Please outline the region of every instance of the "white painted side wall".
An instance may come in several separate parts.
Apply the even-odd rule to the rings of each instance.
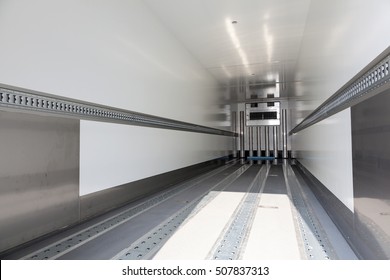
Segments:
[[[162,24],[141,0],[126,1],[122,0],[101,1],[73,0],[62,1],[42,0],[0,0],[0,83],[12,85],[68,97],[209,126],[215,125],[212,115],[217,111],[218,95],[217,84],[201,66]],[[218,157],[226,155],[231,148],[232,141],[227,137],[111,124],[81,121],[80,195],[86,194]]]
[[[196,133],[141,127],[124,126],[117,124],[110,124],[82,121],[81,126],[81,154],[80,175],[81,195],[104,189],[108,186],[116,186],[158,174],[223,156],[228,154],[228,150],[220,150],[227,146],[228,137],[208,135]]]
[[[390,19],[388,11],[390,10],[390,2],[384,0],[362,1],[348,0],[338,1],[334,0],[328,1],[312,0],[304,34],[299,61],[297,65],[296,80],[301,82],[296,83],[294,95],[296,101],[291,104],[293,112],[293,126],[298,123],[313,110],[334,93],[390,45]],[[353,200],[351,121],[350,110],[349,109],[300,132],[292,138],[292,148],[302,164],[311,172],[352,211],[354,210]],[[329,14],[327,21],[318,21],[322,14]]]
[[[350,108],[339,113],[302,131],[293,137],[295,145],[294,148],[298,151],[297,155],[297,159],[319,180],[353,212],[353,196],[352,157],[351,134],[351,127]]]

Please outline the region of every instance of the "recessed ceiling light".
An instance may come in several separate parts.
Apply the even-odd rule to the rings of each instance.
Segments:
[[[232,24],[237,24],[239,22],[235,20],[234,21],[233,19]]]

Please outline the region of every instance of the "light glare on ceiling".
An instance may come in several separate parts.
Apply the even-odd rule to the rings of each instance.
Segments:
[[[249,64],[246,53],[245,52],[242,48],[238,37],[234,28],[232,24],[230,23],[234,22],[229,18],[226,18],[225,23],[227,31],[233,43],[233,44],[237,50],[243,64],[248,74],[252,73],[251,72],[249,68]]]

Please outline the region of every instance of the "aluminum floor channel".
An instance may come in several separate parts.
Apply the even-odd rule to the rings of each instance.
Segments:
[[[287,161],[270,163],[235,161],[176,185],[168,189],[120,208],[61,232],[3,255],[1,259],[33,259],[37,260],[52,259],[183,259],[323,259],[357,259],[354,254],[304,182],[293,170]]]

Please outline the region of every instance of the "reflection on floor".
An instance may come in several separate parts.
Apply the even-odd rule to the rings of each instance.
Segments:
[[[245,259],[249,260],[260,259],[293,260],[298,259],[357,259],[350,248],[303,181],[294,172],[289,162],[285,161],[265,162],[234,160],[214,170],[116,210],[8,254],[5,258],[10,259],[194,259]]]

